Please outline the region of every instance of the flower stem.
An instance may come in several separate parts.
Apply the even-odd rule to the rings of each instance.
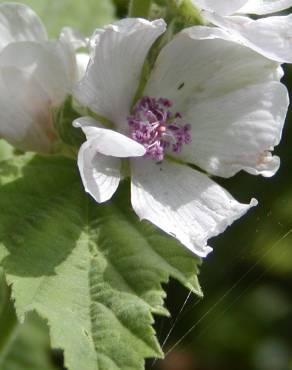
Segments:
[[[169,0],[169,4],[170,10],[171,8],[175,15],[180,17],[182,18],[185,24],[185,28],[187,26],[200,25],[204,24],[204,22],[200,14],[200,11],[194,6],[190,0],[184,0],[180,1],[174,0]]]
[[[147,19],[149,17],[150,7],[151,9],[152,0],[132,0],[130,1],[129,10],[129,14],[128,12],[129,17],[142,17]]]

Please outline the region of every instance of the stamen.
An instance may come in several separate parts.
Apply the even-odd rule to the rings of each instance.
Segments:
[[[183,122],[182,116],[179,112],[173,113],[170,110],[172,103],[169,99],[163,98],[158,99],[153,97],[145,96],[139,99],[133,109],[133,113],[128,118],[128,122],[130,130],[130,137],[143,145],[146,149],[146,156],[147,156],[157,161],[163,161],[166,150],[178,154],[181,150],[183,145],[191,143],[191,126]]]

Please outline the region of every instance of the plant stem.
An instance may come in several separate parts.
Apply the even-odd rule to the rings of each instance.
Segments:
[[[200,25],[204,24],[204,22],[200,14],[200,11],[194,6],[190,0],[183,0],[179,2],[176,0],[169,0],[169,6],[172,10],[175,15],[181,17],[185,23],[185,27],[187,26]]]
[[[152,0],[132,0],[130,1],[129,10],[129,14],[128,12],[129,17],[142,17],[147,19],[149,17],[150,7],[151,9]]]

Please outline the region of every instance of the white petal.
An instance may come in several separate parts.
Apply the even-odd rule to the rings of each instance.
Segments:
[[[292,0],[248,0],[246,4],[241,8],[237,11],[237,13],[248,14],[256,14],[261,15],[278,12],[282,10],[286,9],[292,6]]]
[[[70,92],[72,95],[73,91],[73,86],[78,80],[78,76],[79,71],[78,70],[76,54],[75,50],[73,46],[70,42],[66,42],[65,40],[60,39],[56,42],[51,42],[53,46],[52,47],[53,49],[56,48],[56,51],[62,62],[65,69],[64,73],[65,73],[67,81],[69,81],[70,88]]]
[[[263,19],[253,20],[247,17],[235,16],[223,17],[207,12],[203,12],[204,17],[214,24],[228,31],[232,37],[239,42],[256,51],[266,57],[282,63],[284,62],[288,63],[292,63],[292,14],[285,16],[268,17]]]
[[[268,60],[255,52],[233,41],[226,31],[213,27],[201,27],[197,26],[185,30],[176,35],[174,39],[163,48],[158,57],[145,89],[145,94],[152,96],[169,98],[174,104],[174,110],[183,113],[199,99],[207,99],[211,96],[219,96],[244,87],[250,85],[261,83],[271,79],[279,79],[282,75],[282,71],[279,67],[278,63]],[[192,124],[196,122],[188,122]]]
[[[79,31],[70,27],[63,27],[60,33],[59,39],[64,42],[72,45],[75,51],[76,50],[80,48],[86,48],[88,45],[88,39],[83,36]]]
[[[232,14],[241,8],[247,1],[248,0],[192,0],[192,3],[202,9],[213,11],[219,14],[223,15],[227,15]]]
[[[0,5],[0,50],[10,43],[17,41],[45,41],[47,37],[46,31],[41,21],[34,11],[28,7],[22,4],[10,3],[5,3]]]
[[[77,49],[83,48],[87,48],[89,43],[89,39],[80,34],[77,30],[69,27],[64,27],[61,31],[59,37],[59,42],[55,44],[57,44],[59,48],[59,53],[63,60],[63,62],[66,67],[66,73],[68,77],[69,81],[74,81],[74,83],[78,81],[84,77],[87,66],[89,62],[89,54],[85,52],[76,52]]]
[[[29,150],[46,153],[52,151],[55,138],[52,121],[50,98],[34,78],[30,75],[13,67],[0,68],[0,135],[18,148],[25,151]]]
[[[287,108],[288,101],[286,89],[277,82],[282,76],[282,71],[278,64],[265,58],[248,48],[228,40],[228,34],[222,29],[204,27],[193,27],[181,33],[163,49],[159,56],[146,89],[147,95],[158,97],[166,97],[174,102],[174,110],[180,112],[184,121],[192,125],[192,143],[184,146],[180,157],[214,174],[224,176],[231,176],[242,169],[252,173],[260,173],[266,176],[271,175],[277,170],[279,163],[268,153],[279,142]]]
[[[124,135],[112,130],[99,127],[99,123],[90,117],[83,117],[72,122],[75,127],[81,127],[87,138],[86,139],[91,141],[93,146],[95,147],[96,151],[104,155],[123,158],[130,157],[143,156],[146,151],[144,146]]]
[[[192,144],[184,146],[180,158],[195,164],[212,174],[229,178],[242,169],[252,174],[260,174],[268,177],[274,175],[279,167],[279,158],[272,156],[270,152],[279,143],[288,107],[288,94],[285,86],[277,82],[270,82],[265,84],[249,86],[228,94],[213,97],[208,100],[197,101],[190,109],[185,116],[187,120],[193,118],[195,125],[192,132]]]
[[[67,61],[68,55],[67,56],[68,50],[61,42],[47,42],[41,43],[26,41],[28,42],[17,42],[9,45],[4,49],[0,55],[0,67],[7,66],[14,66],[32,75],[49,95],[53,106],[57,106],[63,101],[67,94],[71,92],[73,83],[72,77],[74,65],[69,64]]]
[[[95,132],[96,134],[95,128],[104,128],[104,125],[103,125],[95,119],[92,117],[88,116],[84,116],[74,120],[72,124],[75,128],[81,128],[84,133],[86,136],[87,140],[90,140],[95,138]]]
[[[79,53],[79,51],[76,55],[77,69],[77,75],[78,73],[77,79],[78,81],[84,77],[87,67],[89,63],[89,54],[85,53]]]
[[[87,192],[98,202],[101,203],[110,199],[117,189],[120,181],[120,159],[99,154],[91,141],[86,141],[80,148],[78,155],[78,166],[85,190]]]
[[[165,24],[163,20],[156,20],[152,22],[142,19],[129,19],[119,21],[96,32],[94,40],[96,45],[95,52],[89,65],[85,76],[78,85],[75,91],[75,95],[81,104],[87,106],[100,115],[106,117],[114,123],[124,125],[128,116],[132,102],[139,84],[142,67],[146,56],[153,43],[165,30]]]
[[[177,239],[189,249],[203,258],[213,249],[206,244],[208,239],[217,235],[222,232],[237,219],[247,212],[250,207],[258,203],[254,200],[248,205],[238,203],[231,195],[205,175],[186,166],[165,161],[160,165],[151,160],[131,160],[132,169],[131,202],[136,213],[142,219],[146,219]]]

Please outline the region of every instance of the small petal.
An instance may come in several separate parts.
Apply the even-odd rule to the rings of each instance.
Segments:
[[[76,55],[77,69],[77,81],[81,80],[84,77],[87,67],[89,63],[89,54],[85,53],[79,53],[79,51]]]
[[[69,63],[68,58],[68,48],[60,42],[45,42],[41,43],[26,41],[28,42],[16,42],[9,45],[4,49],[0,55],[0,67],[8,66],[12,66],[31,74],[38,82],[50,97],[53,106],[59,106],[67,95],[72,91],[74,70],[75,66],[75,59]]]
[[[250,208],[258,203],[253,199],[249,205],[239,203],[226,191],[205,175],[186,166],[165,161],[161,165],[146,159],[136,159],[131,161],[132,169],[131,201],[134,209],[140,219],[146,219],[177,239],[186,247],[199,256],[204,257],[213,249],[207,243],[208,239],[221,233],[237,219],[247,212]]]
[[[46,153],[52,152],[55,136],[52,122],[51,105],[50,98],[34,78],[29,74],[12,67],[4,67],[0,69],[0,135],[18,148],[25,151],[28,150]]]
[[[292,6],[292,0],[248,0],[244,6],[237,11],[237,13],[246,14],[256,14],[261,15],[273,13],[281,11],[285,9],[287,9]]]
[[[55,42],[51,42],[52,46],[52,49],[56,48],[56,52],[59,57],[62,61],[62,64],[65,68],[64,75],[65,73],[67,81],[69,81],[70,90],[70,94],[74,93],[73,92],[73,86],[78,80],[78,72],[79,74],[77,63],[77,59],[75,50],[73,46],[70,42],[66,42],[66,40],[59,38],[60,39]]]
[[[203,12],[204,17],[213,24],[225,30],[236,40],[240,43],[271,59],[281,63],[292,63],[292,14],[285,16],[279,16],[263,18],[264,19],[253,20],[247,17],[236,16],[222,17],[213,13]]]
[[[47,34],[45,29],[41,21],[34,11],[28,7],[22,4],[12,3],[4,3],[0,5],[0,51],[7,45],[13,42],[20,41],[37,41],[41,42],[47,40]]]
[[[87,192],[99,203],[104,202],[110,199],[117,189],[120,181],[120,159],[100,154],[97,152],[95,147],[91,141],[86,141],[80,148],[78,155],[78,166],[85,190]]]
[[[80,103],[88,107],[98,114],[107,118],[116,124],[127,125],[126,119],[129,114],[132,102],[139,84],[143,63],[148,52],[153,43],[164,31],[166,26],[163,20],[156,20],[152,22],[142,19],[130,19],[124,19],[97,31],[94,36],[95,51],[90,62],[85,76],[79,83],[75,91],[75,96]]]
[[[232,14],[242,7],[247,1],[248,0],[192,0],[192,3],[202,9],[213,11],[219,14],[223,15],[227,15]]]
[[[63,27],[60,33],[59,40],[72,45],[75,51],[76,50],[80,48],[86,48],[88,45],[88,39],[83,36],[79,31],[70,27]]]
[[[74,121],[73,124],[76,127],[81,127],[87,138],[96,151],[104,155],[109,156],[124,158],[130,157],[143,156],[146,152],[144,146],[124,135],[112,130],[98,127],[99,126],[98,122],[89,117],[84,117]]]

